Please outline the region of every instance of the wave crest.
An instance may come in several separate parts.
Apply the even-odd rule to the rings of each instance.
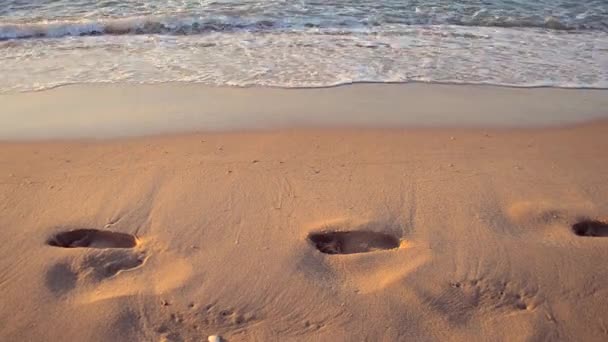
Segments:
[[[369,21],[355,24],[351,21],[297,22],[263,19],[222,18],[214,19],[197,16],[178,17],[174,16],[153,16],[151,17],[136,17],[116,19],[73,21],[50,21],[31,23],[0,24],[0,40],[42,38],[57,38],[69,36],[165,34],[176,35],[192,35],[213,32],[223,32],[246,31],[256,32],[273,31],[287,31],[311,29],[335,29],[346,32],[352,29],[366,29],[377,30],[383,23]],[[495,17],[489,18],[475,15],[468,18],[453,18],[441,23],[420,19],[389,23],[404,25],[447,25],[494,27],[525,27],[558,30],[577,30],[600,29],[594,25],[568,25],[553,17],[541,19],[532,19],[505,17]]]
[[[274,28],[276,23],[266,20],[238,22],[234,20],[217,20],[192,17],[135,17],[131,18],[99,20],[79,21],[62,21],[20,24],[0,24],[0,40],[38,38],[55,38],[69,36],[122,35],[149,34],[180,34],[184,35],[211,32],[243,30],[261,30]]]

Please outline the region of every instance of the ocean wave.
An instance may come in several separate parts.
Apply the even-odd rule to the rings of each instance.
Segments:
[[[34,23],[0,24],[0,40],[38,38],[56,38],[68,36],[126,35],[149,34],[174,34],[178,35],[199,34],[207,32],[213,32],[243,30],[262,30],[271,28],[276,24],[267,20],[240,22],[233,20],[217,20],[192,17],[136,17],[130,18],[95,20],[69,21],[59,21]]]
[[[442,22],[422,17],[418,18],[404,18],[397,21],[391,20],[386,21],[372,20],[357,22],[350,20],[325,20],[305,21],[281,20],[266,18],[238,18],[234,17],[214,18],[209,18],[197,16],[151,16],[124,18],[117,19],[48,21],[29,23],[0,23],[0,40],[43,38],[55,38],[75,36],[122,35],[164,34],[169,35],[193,35],[214,32],[232,32],[239,31],[257,32],[290,31],[325,29],[348,33],[350,31],[356,32],[362,30],[375,31],[384,26],[396,24],[414,26],[421,25],[451,25],[479,27],[531,28],[570,31],[583,30],[591,30],[608,31],[608,23],[565,23],[554,17],[538,18],[527,18],[499,17],[495,16],[489,17],[476,14],[469,17],[447,18]]]
[[[175,36],[142,35],[134,36],[122,35],[41,40],[37,39],[4,41],[0,43],[0,92],[34,90],[75,83],[150,83],[183,82],[222,86],[320,87],[359,82],[402,83],[412,82],[486,84],[517,86],[542,86],[574,88],[608,88],[608,32],[583,32],[579,34],[550,34],[536,30],[522,30],[514,33],[511,29],[453,26],[404,28],[396,27],[401,34],[328,35],[321,33],[296,32],[289,34],[251,34],[247,32],[224,33],[218,32],[202,35]]]

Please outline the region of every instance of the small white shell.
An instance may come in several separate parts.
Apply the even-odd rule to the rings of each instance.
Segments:
[[[208,337],[208,342],[221,342],[221,337],[220,337],[216,335],[212,335]]]

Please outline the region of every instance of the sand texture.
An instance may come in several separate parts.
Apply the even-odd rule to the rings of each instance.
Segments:
[[[608,341],[608,225],[608,123],[596,122],[577,126],[540,129],[300,129],[261,132],[203,133],[103,141],[5,142],[0,144],[0,341],[204,341],[215,333],[230,341]]]
[[[40,92],[0,94],[0,140],[58,139],[73,138],[109,138],[202,131],[258,130],[292,128],[340,128],[451,127],[542,127],[589,122],[608,119],[608,90],[595,89],[519,88],[487,86],[432,84],[358,84],[328,88],[290,89],[255,87],[251,88],[211,87],[198,84],[167,83],[151,85],[107,84],[67,86]]]

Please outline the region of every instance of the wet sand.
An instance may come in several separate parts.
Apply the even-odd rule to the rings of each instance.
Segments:
[[[444,127],[541,127],[580,123],[608,118],[608,90],[534,88],[425,84],[360,84],[328,88],[300,89],[209,87],[195,84],[170,83],[161,85],[77,85],[30,93],[0,94],[0,140],[31,139],[108,138],[204,131],[208,132],[266,130],[290,128],[347,128]]]

